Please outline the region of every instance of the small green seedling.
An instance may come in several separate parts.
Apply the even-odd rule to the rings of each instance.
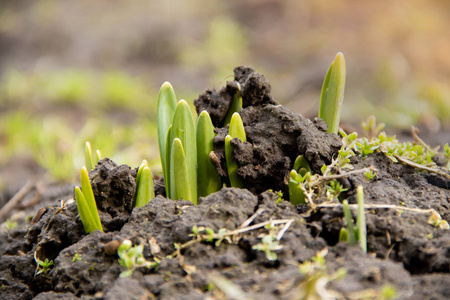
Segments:
[[[37,259],[36,252],[34,252],[34,257],[35,261],[37,264],[35,274],[35,276],[40,275],[40,274],[47,275],[50,268],[53,264],[53,260],[48,260],[48,258],[44,258],[46,259],[43,261],[38,258]]]
[[[222,186],[221,179],[210,159],[210,153],[215,149],[213,148],[214,128],[211,119],[207,111],[202,111],[197,119],[196,130],[197,151],[198,177],[197,185],[198,187],[198,196],[203,197],[218,191],[220,190]]]
[[[245,186],[243,183],[242,178],[237,175],[236,171],[238,168],[238,164],[232,156],[233,152],[233,147],[231,144],[231,139],[238,138],[241,142],[245,142],[247,140],[243,123],[239,113],[234,113],[231,119],[229,129],[229,133],[225,139],[225,154],[229,180],[232,187],[237,187],[241,188]]]
[[[80,256],[78,253],[75,253],[72,259],[72,262],[76,262],[77,261],[82,260],[81,254]]]
[[[336,180],[331,180],[333,181],[330,181],[327,187],[327,191],[328,191],[331,197],[334,197],[339,199],[340,194],[348,190],[347,188],[344,188],[340,182]]]
[[[427,222],[437,228],[446,230],[450,229],[450,227],[447,221],[442,219],[442,218],[437,212],[433,211],[433,212]]]
[[[328,132],[333,133],[338,133],[340,118],[344,95],[346,72],[345,58],[340,51],[336,56],[335,60],[332,62],[326,75],[322,88],[320,104],[319,115],[328,125]]]
[[[352,216],[347,200],[343,200],[343,206],[345,219],[347,224],[347,228],[342,228],[339,237],[339,241],[347,241],[351,245],[356,245],[358,241],[364,252],[367,252],[366,222],[365,218],[364,197],[363,190],[362,186],[357,186],[357,196],[358,212],[357,216],[356,227],[353,221]]]
[[[96,150],[96,159],[95,161],[92,154],[91,146],[89,141],[88,140],[85,144],[85,164],[87,169],[89,170],[93,170],[95,166],[101,158],[101,154],[99,150]]]
[[[296,159],[294,163],[294,167],[290,174],[288,187],[289,189],[289,197],[290,201],[293,205],[306,204],[306,197],[304,191],[301,187],[302,184],[306,182],[311,175],[311,170],[308,162],[303,155],[299,155]]]
[[[238,89],[233,97],[229,108],[223,124],[224,128],[227,124],[229,124],[234,113],[238,113],[240,112],[242,108],[243,100],[241,94],[241,87],[239,83],[237,83]]]
[[[75,198],[79,215],[86,233],[89,234],[94,231],[97,230],[103,231],[96,204],[94,196],[90,182],[88,172],[85,166],[81,170],[81,189],[77,185],[75,188]]]
[[[136,178],[136,191],[133,203],[133,207],[141,207],[147,204],[151,200],[155,197],[155,193],[153,179],[151,171],[146,160],[143,160],[138,170]]]
[[[131,276],[135,269],[139,267],[145,267],[150,268],[158,266],[158,261],[152,262],[148,261],[144,258],[143,253],[144,245],[140,245],[132,247],[132,242],[129,240],[124,240],[118,248],[119,264],[127,269],[119,274],[120,277],[127,277]]]
[[[273,251],[281,250],[283,247],[276,238],[275,226],[270,223],[265,226],[265,228],[269,230],[269,234],[262,234],[259,236],[261,239],[261,243],[256,244],[251,248],[253,249],[261,251],[265,253],[266,257],[269,261],[273,261],[277,260],[277,254]]]

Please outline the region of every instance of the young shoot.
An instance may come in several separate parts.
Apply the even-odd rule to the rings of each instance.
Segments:
[[[158,262],[155,258],[154,262],[147,261],[143,255],[144,245],[138,245],[132,247],[132,242],[129,240],[124,240],[118,248],[117,252],[119,257],[119,264],[127,270],[121,272],[119,276],[122,277],[127,277],[131,276],[135,269],[141,267],[145,267],[150,268],[158,266]]]
[[[364,197],[363,190],[362,186],[357,186],[357,197],[358,211],[357,216],[356,227],[353,221],[351,212],[347,200],[343,201],[344,216],[348,227],[341,229],[339,237],[339,241],[347,241],[351,245],[356,245],[358,241],[364,252],[367,252],[366,222],[365,218]]]
[[[299,155],[294,163],[294,169],[290,173],[288,188],[289,188],[289,195],[290,201],[293,205],[306,204],[306,197],[303,186],[309,179],[311,175],[311,170],[308,162],[303,155]]]
[[[233,147],[230,141],[237,137],[241,142],[246,142],[246,136],[244,126],[241,118],[239,113],[234,113],[231,119],[229,129],[229,133],[225,139],[225,154],[229,180],[232,187],[237,187],[241,188],[245,186],[242,179],[236,172],[238,168],[238,163],[233,157]]]
[[[92,154],[91,145],[89,141],[88,140],[85,144],[85,165],[86,167],[89,171],[94,169],[95,166],[101,158],[101,154],[99,150],[96,150],[96,152],[95,161]]]
[[[323,83],[320,102],[319,117],[323,119],[328,125],[328,132],[333,133],[337,133],[339,129],[340,116],[343,103],[346,74],[346,67],[344,55],[340,52],[339,52],[330,66]]]
[[[47,258],[43,261],[38,258],[37,259],[36,252],[34,252],[34,259],[37,264],[35,274],[35,276],[42,274],[46,276],[47,275],[50,268],[53,264],[53,260],[50,260]]]
[[[77,185],[74,190],[77,209],[81,220],[86,233],[89,234],[94,231],[97,230],[103,231],[96,204],[94,196],[90,182],[88,172],[85,166],[81,170],[81,189]]]
[[[153,179],[151,171],[146,160],[143,160],[138,170],[136,178],[136,191],[133,203],[133,207],[140,207],[146,205],[151,200],[155,197],[155,193]]]

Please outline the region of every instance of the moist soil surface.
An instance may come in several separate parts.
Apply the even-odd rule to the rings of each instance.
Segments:
[[[355,171],[372,165],[378,169],[377,176],[368,181],[358,172],[341,180],[347,190],[345,195],[351,205],[356,203],[356,186],[363,185],[365,195],[367,228],[367,254],[359,247],[338,241],[340,229],[345,226],[342,207],[336,199],[330,202],[324,197],[317,199],[318,206],[312,211],[310,205],[293,206],[288,200],[288,177],[296,157],[304,154],[314,173],[319,173],[323,164],[329,164],[342,145],[340,136],[326,132],[327,125],[320,119],[310,120],[281,106],[272,98],[270,85],[263,75],[248,67],[236,67],[234,80],[220,90],[207,90],[194,101],[197,111],[208,110],[218,133],[214,141],[215,162],[218,173],[225,176],[224,140],[229,128],[223,124],[233,96],[240,87],[244,108],[240,111],[248,141],[233,140],[234,157],[239,163],[238,174],[243,180],[246,189],[226,188],[199,200],[196,206],[188,201],[166,199],[163,178],[155,178],[156,197],[143,207],[132,209],[136,170],[105,158],[89,173],[104,230],[86,235],[73,200],[73,186],[48,184],[28,189],[21,202],[34,204],[18,206],[6,216],[18,220],[18,227],[0,230],[0,299],[382,299],[382,292],[394,287],[397,299],[450,299],[450,231],[427,224],[432,209],[450,223],[450,182],[440,176],[423,173],[409,166],[393,162],[382,153],[375,153],[365,157],[353,156],[351,162]],[[143,254],[148,261],[159,261],[153,268],[137,267],[129,278],[118,276],[126,269],[118,263],[117,246],[124,239],[132,240],[133,245],[144,245]],[[206,240],[204,230],[197,235],[191,234],[195,226],[224,233],[223,239]],[[53,260],[49,270],[38,274],[35,258]],[[285,201],[272,191],[283,191]]]

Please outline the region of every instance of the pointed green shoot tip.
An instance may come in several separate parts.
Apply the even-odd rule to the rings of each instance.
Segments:
[[[88,172],[85,166],[81,169],[81,188],[86,201],[88,206],[94,222],[96,226],[99,230],[103,231],[96,204],[92,188],[90,182]]]
[[[238,176],[236,172],[238,168],[238,164],[233,157],[233,147],[231,144],[231,140],[234,138],[228,134],[225,139],[225,155],[227,168],[228,172],[228,176],[230,181],[231,186],[234,187],[243,188],[244,186],[242,178]]]
[[[358,208],[357,221],[356,225],[357,229],[359,243],[364,252],[367,252],[367,234],[365,214],[364,199],[363,187],[361,185],[357,187],[357,198]]]
[[[344,96],[346,73],[346,65],[344,56],[340,51],[336,56],[334,61],[331,64],[325,77],[322,88],[320,104],[319,115],[328,125],[328,132],[337,133],[339,129],[339,125],[342,106]]]
[[[147,204],[151,200],[155,197],[155,195],[152,174],[150,168],[146,165],[144,165],[139,175],[139,182],[136,189],[137,189],[136,194],[134,207],[141,207]]]
[[[177,138],[179,139],[183,147],[188,174],[191,195],[192,195],[191,201],[197,200],[197,154],[196,131],[194,120],[189,106],[185,100],[180,100],[177,105],[174,115],[170,136],[171,144]],[[171,175],[169,174],[170,179],[169,180],[171,186],[173,184]],[[177,168],[177,165],[173,166]]]
[[[167,174],[166,167],[168,158],[166,156],[166,148],[167,144],[172,145],[166,142],[169,127],[172,123],[175,110],[177,104],[175,92],[172,86],[169,82],[164,82],[160,89],[158,96],[157,109],[157,117],[158,137],[158,141],[160,153],[161,162],[164,174],[166,179]]]
[[[197,162],[198,166],[197,171],[197,176],[198,196],[203,197],[220,190],[222,186],[220,177],[210,159],[209,155],[214,149],[213,145],[214,133],[214,128],[210,116],[207,111],[202,111],[198,117],[196,126],[197,144]]]
[[[355,245],[357,237],[355,235],[355,229],[351,212],[347,200],[344,200],[343,203],[344,216],[347,224],[347,234],[348,238],[347,240],[350,245]]]
[[[187,163],[185,154],[181,140],[179,138],[175,138],[172,144],[170,156],[170,169],[169,173],[171,185],[171,191],[170,192],[172,199],[176,200],[180,199],[193,201],[192,202],[197,205],[197,199],[193,197],[192,189],[191,184],[189,178],[190,175],[188,171]]]
[[[93,159],[92,158],[92,154],[91,145],[89,141],[88,140],[85,144],[85,164],[88,169],[88,170],[92,170],[94,167]]]
[[[239,114],[240,113],[234,113],[231,118],[229,130],[229,135],[233,138],[238,138],[242,141],[240,142],[245,142],[246,140],[246,136],[244,126],[241,118]]]
[[[300,169],[304,168],[307,172],[311,172],[311,169],[308,162],[304,156],[303,155],[299,155],[296,159],[294,163],[294,165],[293,169],[298,172]]]
[[[89,234],[96,230],[96,229],[100,229],[97,226],[93,216],[92,215],[87,202],[83,194],[83,193],[77,185],[75,188],[75,197],[77,209],[82,223],[86,233]]]
[[[226,116],[224,120],[223,126],[225,126],[230,123],[232,116],[234,113],[238,113],[241,111],[243,103],[243,99],[242,99],[240,91],[241,91],[241,87],[239,83],[237,83],[238,87],[238,90],[234,95],[230,104],[230,106]]]
[[[99,161],[100,161],[102,157],[101,154],[100,150],[96,150],[96,154],[97,164],[98,162]]]

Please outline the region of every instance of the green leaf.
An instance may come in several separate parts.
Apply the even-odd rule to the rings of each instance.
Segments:
[[[350,245],[355,245],[356,243],[355,229],[353,221],[352,216],[347,200],[344,200],[343,203],[344,216],[347,224],[347,232],[348,238],[347,240]]]
[[[191,197],[189,200],[197,202],[197,148],[195,126],[192,114],[189,106],[185,100],[180,100],[177,105],[175,111],[170,135],[170,139],[172,142],[178,138],[182,145],[184,152],[186,164],[188,172],[188,179]],[[170,181],[170,185],[173,185],[172,178],[169,173]],[[170,166],[170,170],[172,170],[172,166]],[[175,167],[179,167],[176,164]]]
[[[172,86],[169,82],[165,82],[161,87],[158,95],[157,112],[158,139],[161,161],[162,166],[164,174],[164,179],[168,178],[167,177],[167,172],[165,171],[166,163],[166,146],[168,143],[166,142],[168,129],[172,123],[175,110],[177,104],[175,92]],[[168,144],[171,145],[171,143]]]
[[[96,223],[90,211],[89,207],[85,198],[82,192],[78,186],[76,186],[75,189],[75,198],[78,212],[82,223],[86,233],[89,234],[98,229],[96,225]]]
[[[356,225],[358,234],[358,238],[361,248],[365,251],[363,252],[367,252],[367,248],[366,223],[365,215],[364,198],[363,188],[361,185],[357,187],[357,197],[358,209],[357,220]]]
[[[232,155],[233,153],[233,148],[231,144],[231,140],[234,139],[229,135],[227,135],[225,139],[225,154],[228,173],[229,180],[232,187],[236,187],[243,188],[244,186],[242,179],[237,175],[236,171],[238,167],[237,163],[234,159]]]
[[[136,194],[134,207],[140,207],[146,205],[149,201],[155,197],[155,195],[152,175],[151,171],[149,167],[145,165],[143,167],[140,175],[139,182],[136,189],[137,189]]]
[[[96,204],[94,196],[90,182],[88,172],[85,166],[81,170],[81,188],[86,201],[96,226],[99,230],[103,231]]]
[[[145,160],[144,159],[138,169],[138,171],[136,177],[136,187],[140,186],[139,185],[140,180],[142,172],[144,167],[148,166],[148,162]]]
[[[214,150],[213,146],[214,128],[210,116],[206,111],[202,111],[198,117],[196,126],[197,144],[197,148],[198,178],[197,182],[198,190],[198,196],[203,197],[220,190],[222,186],[221,179],[209,157],[210,152]]]
[[[342,241],[348,242],[348,232],[346,228],[341,228],[339,235],[339,242],[344,242]]]
[[[87,141],[85,144],[85,163],[88,170],[90,170],[94,169],[94,164],[92,158],[92,152],[90,142]]]
[[[328,132],[334,133],[338,133],[341,112],[344,95],[346,71],[345,59],[342,53],[340,51],[336,56],[335,60],[332,63],[326,75],[322,88],[319,115],[328,125]]]
[[[101,160],[101,154],[100,150],[96,150],[96,155],[97,163],[99,163],[97,162]]]
[[[237,83],[238,87],[238,92],[237,90],[233,97],[228,111],[226,116],[224,120],[223,127],[230,123],[232,116],[234,113],[238,113],[241,111],[242,107],[242,103],[243,101],[241,95],[241,87],[239,83]]]
[[[170,192],[172,199],[176,200],[178,199],[189,200],[196,204],[198,199],[193,197],[192,192],[191,181],[189,177],[190,175],[188,171],[186,158],[182,143],[179,138],[175,138],[172,144],[170,156],[170,168],[169,173],[171,184],[171,190]]]

